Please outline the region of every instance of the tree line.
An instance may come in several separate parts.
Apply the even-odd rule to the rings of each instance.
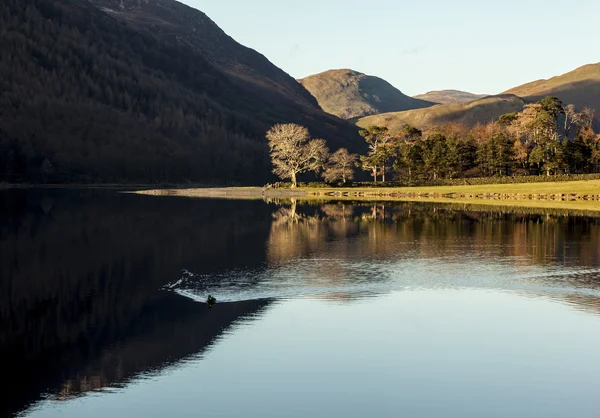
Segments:
[[[398,181],[407,184],[425,183],[442,179],[488,177],[572,174],[596,173],[600,168],[600,135],[594,129],[595,111],[589,108],[577,110],[574,105],[564,105],[557,97],[546,97],[538,102],[526,105],[521,112],[502,115],[498,120],[470,128],[457,124],[450,124],[434,127],[423,131],[409,125],[404,126],[399,132],[392,133],[386,127],[372,126],[360,131],[368,147],[368,152],[363,155],[351,154],[343,148],[330,155],[323,140],[311,140],[307,130],[300,129],[303,135],[298,135],[294,125],[278,125],[267,134],[276,175],[284,179],[291,179],[294,188],[297,174],[308,171],[319,172],[327,183],[346,182],[353,179],[355,167],[367,172],[374,182]],[[303,159],[294,157],[294,153],[305,154]],[[292,137],[300,140],[294,143]]]

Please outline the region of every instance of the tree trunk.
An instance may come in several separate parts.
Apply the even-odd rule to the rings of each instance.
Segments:
[[[374,179],[374,183],[377,183],[377,168],[374,168],[373,170],[373,174],[372,174]]]
[[[296,188],[297,186],[297,181],[296,176],[298,175],[294,172],[292,173],[291,174],[291,180],[292,184],[291,188]]]
[[[291,206],[290,210],[291,218],[294,222],[297,222],[298,221],[297,210],[297,200],[296,198],[292,198],[291,201]]]
[[[385,183],[386,181],[386,174],[385,167],[386,166],[382,167],[382,182]]]

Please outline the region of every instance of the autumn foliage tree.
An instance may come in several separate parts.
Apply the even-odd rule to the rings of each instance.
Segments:
[[[600,168],[600,135],[594,131],[595,113],[591,108],[578,109],[572,105],[564,105],[557,97],[546,97],[538,102],[526,105],[522,111],[501,115],[497,121],[476,125],[470,128],[456,123],[429,127],[422,132],[408,125],[397,131],[392,132],[383,127],[372,126],[360,132],[369,146],[369,153],[360,157],[360,167],[370,172],[375,181],[391,166],[396,179],[409,184],[453,178],[485,177],[519,175],[534,175],[581,174],[598,172]]]
[[[297,177],[299,174],[311,171],[317,173],[322,169],[329,153],[324,140],[320,139],[311,139],[308,129],[302,126],[294,124],[277,124],[270,129],[266,135],[269,144],[271,160],[273,165],[273,173],[283,179],[290,179],[292,184],[292,188],[297,187]]]

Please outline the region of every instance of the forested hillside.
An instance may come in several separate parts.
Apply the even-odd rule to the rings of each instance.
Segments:
[[[237,83],[192,48],[161,41],[151,36],[139,33],[86,2],[63,0],[2,0],[0,7],[0,181],[19,182],[143,182],[174,181],[215,182],[237,181],[249,183],[265,181],[271,176],[264,134],[270,125],[284,120],[309,125],[313,134],[327,138],[333,148],[343,145],[351,147],[359,142],[353,127],[316,109],[312,114],[293,102],[276,103]]]
[[[256,92],[264,96],[269,95],[270,99],[279,101],[292,100],[304,106],[310,111],[317,109],[317,102],[306,89],[292,77],[276,66],[260,53],[237,42],[227,34],[203,12],[174,0],[157,0],[149,1],[127,0],[87,0],[115,18],[123,21],[138,31],[158,38],[163,41],[189,47],[199,53],[211,63],[231,76],[234,81],[242,83],[247,87],[254,88]]]

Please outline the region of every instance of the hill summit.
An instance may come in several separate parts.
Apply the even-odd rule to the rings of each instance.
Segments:
[[[427,93],[419,95],[414,96],[414,98],[440,104],[451,104],[468,103],[477,100],[481,99],[488,95],[482,94],[475,94],[458,90],[440,90],[438,91],[431,91]]]
[[[331,70],[304,78],[299,81],[317,100],[323,110],[344,119],[352,119],[382,113],[424,108],[432,106],[433,103],[413,98],[406,95],[386,81],[380,78],[371,76],[349,69],[341,69],[337,70]]]

